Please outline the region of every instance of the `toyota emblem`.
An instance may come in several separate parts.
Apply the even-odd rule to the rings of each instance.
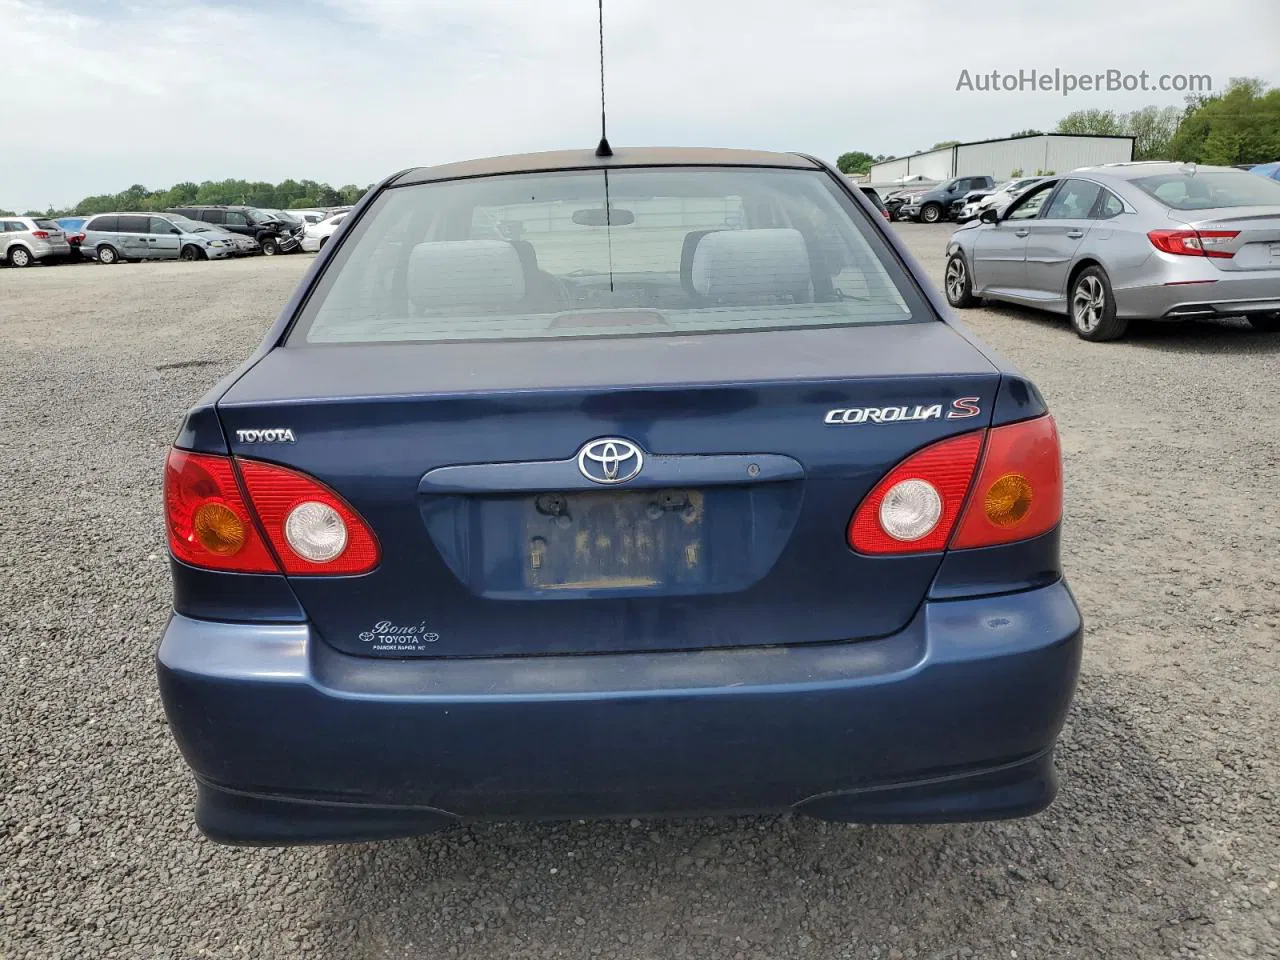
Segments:
[[[643,456],[639,447],[629,441],[617,438],[604,438],[592,441],[583,446],[577,457],[578,467],[583,476],[594,482],[602,484],[617,484],[626,482],[639,474],[643,463]]]

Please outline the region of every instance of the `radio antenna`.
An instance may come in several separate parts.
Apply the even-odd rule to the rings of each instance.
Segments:
[[[606,129],[604,39],[603,28],[603,0],[598,0],[599,45],[600,59],[601,109],[601,138],[595,152],[596,157],[613,157],[613,151],[608,141]]]

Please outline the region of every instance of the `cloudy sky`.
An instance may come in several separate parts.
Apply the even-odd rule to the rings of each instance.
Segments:
[[[0,0],[0,208],[60,206],[137,183],[160,189],[180,180],[310,178],[334,183],[368,183],[398,168],[484,155],[592,144],[599,133],[595,0]],[[605,0],[610,134],[616,144],[718,145],[800,150],[831,158],[851,148],[899,156],[945,139],[982,140],[1027,127],[1046,128],[1071,109],[1182,103],[1178,93],[957,92],[961,72],[1044,70],[1210,75],[1218,88],[1235,75],[1254,75],[1280,86],[1280,5],[1273,0],[1077,0],[1073,3],[810,0]]]

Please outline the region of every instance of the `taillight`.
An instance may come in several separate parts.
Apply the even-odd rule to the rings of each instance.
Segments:
[[[1059,439],[1053,417],[1046,415],[1035,419],[994,428],[988,431],[986,446],[970,499],[950,547],[954,549],[982,547],[1028,539],[1046,533],[1060,522],[1062,510],[1062,469]]]
[[[1209,231],[1162,229],[1150,231],[1147,235],[1150,241],[1156,248],[1164,252],[1177,255],[1200,256],[1215,258],[1232,258],[1234,253],[1220,248],[1228,244],[1239,235],[1239,231]]]
[[[165,470],[164,494],[169,546],[175,558],[192,566],[246,573],[279,573],[279,567],[256,527],[253,516],[242,496],[230,458],[199,454],[173,449],[169,454]]]
[[[170,548],[176,559],[194,566],[232,572],[302,575],[350,575],[368,572],[378,564],[381,552],[369,526],[341,497],[320,482],[296,471],[255,461],[173,450],[169,454],[165,474],[165,504]]]
[[[1062,505],[1062,470],[1058,437],[1052,417],[1048,416],[950,438],[928,446],[907,458],[880,481],[857,509],[847,528],[847,542],[856,552],[874,555],[903,554],[983,547],[1027,539],[1046,533],[1060,522]]]
[[[979,431],[947,439],[926,447],[904,460],[879,482],[858,508],[848,526],[847,541],[854,550],[866,554],[895,554],[939,551],[945,548],[964,502],[982,444],[983,434]]]
[[[47,239],[49,235],[47,231],[40,230],[32,231],[32,236],[37,239]]]
[[[286,468],[257,461],[237,458],[236,462],[255,510],[287,575],[351,575],[365,573],[377,566],[381,551],[373,532],[355,510],[333,491],[313,478]]]

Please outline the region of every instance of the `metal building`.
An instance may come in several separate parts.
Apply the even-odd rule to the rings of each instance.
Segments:
[[[878,185],[892,184],[905,177],[924,176],[927,180],[942,181],[955,176],[990,175],[998,182],[1018,175],[1031,176],[1043,173],[1065,173],[1080,167],[1133,160],[1133,138],[1128,136],[1042,134],[965,143],[881,162],[871,166],[870,183]]]

